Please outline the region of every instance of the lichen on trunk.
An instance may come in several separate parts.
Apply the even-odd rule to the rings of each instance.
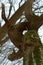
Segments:
[[[37,56],[39,54],[39,57],[38,58],[39,58],[39,60],[38,61],[40,62],[39,64],[42,63],[40,62],[41,57],[39,53],[40,52],[40,50],[39,51],[38,50],[37,51],[35,50],[35,48],[37,49],[38,48],[39,50],[40,46],[41,46],[41,42],[37,32],[36,30],[30,30],[25,33],[23,37],[23,42],[25,43],[23,44],[23,53],[24,53],[24,56],[23,56],[23,65],[34,65],[33,59],[35,58],[32,55],[32,53],[35,54],[35,51],[36,51],[36,53],[38,52]],[[36,59],[37,65],[38,63],[36,58],[38,57],[36,57],[36,54],[35,57],[36,57],[35,59]],[[40,58],[39,58],[40,57]]]

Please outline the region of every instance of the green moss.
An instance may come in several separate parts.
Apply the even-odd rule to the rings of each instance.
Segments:
[[[35,30],[31,30],[27,31],[23,37],[23,41],[24,43],[28,41],[34,42],[37,41],[40,43],[41,43],[40,39],[38,35],[38,32]]]
[[[39,48],[35,48],[34,52],[32,53],[34,53],[34,57],[36,64],[37,65],[41,65],[41,60],[42,62],[41,56],[41,52]]]

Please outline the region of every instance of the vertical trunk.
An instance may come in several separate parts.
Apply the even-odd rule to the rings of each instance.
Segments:
[[[32,15],[33,14],[32,9],[32,5],[34,1],[35,0],[27,0],[25,10],[25,14],[27,19],[29,19],[29,15],[31,14]]]
[[[39,48],[35,48],[33,54],[34,52],[34,57],[36,64],[37,65],[41,65],[42,60],[41,57],[41,52]]]
[[[34,63],[33,59],[34,60],[35,57],[36,65],[40,65],[41,61],[40,63],[41,58],[40,55],[40,51],[39,47],[41,46],[40,40],[38,34],[36,30],[32,30],[28,31],[27,33],[25,33],[23,41],[24,41],[23,48],[24,57],[23,61],[23,65],[35,65],[32,63]],[[34,59],[33,57],[32,52],[34,54]],[[37,50],[37,48],[38,48],[38,49]]]
[[[23,65],[33,65],[33,60],[32,55],[32,51],[31,47],[27,47],[29,48],[24,49],[24,52],[23,50],[24,54]]]

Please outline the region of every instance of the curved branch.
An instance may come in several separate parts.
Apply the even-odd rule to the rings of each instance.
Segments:
[[[12,54],[11,53],[8,57],[8,59],[12,61],[15,60],[17,60],[23,57],[23,51],[19,50],[16,54],[15,50]]]
[[[23,37],[22,32],[24,29],[36,29],[35,25],[36,27],[38,25],[37,22],[36,24],[37,18],[39,22],[38,22],[39,24],[40,20],[39,18],[34,17],[30,16],[33,17],[29,19],[31,19],[29,24],[28,22],[18,24],[13,27],[12,26],[12,22],[13,20],[15,21],[19,18],[21,14],[19,16],[18,13],[17,11],[14,16],[14,17],[11,17],[13,19],[11,19],[8,21],[7,19],[4,21],[9,23],[6,23],[8,32],[7,30],[7,32],[11,40],[14,44],[16,46],[21,50],[22,50],[22,44],[23,46],[22,37]],[[18,15],[18,17],[14,20],[14,18],[15,17],[17,16]],[[38,30],[39,25],[37,28]],[[23,11],[19,12],[20,13]],[[9,22],[10,20],[10,24]],[[13,34],[12,32],[13,30]],[[19,10],[18,9],[18,11],[19,11]],[[16,13],[17,13],[17,14],[16,15]],[[27,23],[28,23],[28,24],[27,25]],[[40,24],[41,24],[42,23],[40,23]],[[30,26],[30,27],[29,28],[29,26]],[[10,28],[9,29],[9,27],[10,27]],[[15,55],[16,55],[16,54],[15,53]],[[19,57],[19,56],[18,55],[18,57]],[[16,58],[17,58],[17,57],[16,56]]]

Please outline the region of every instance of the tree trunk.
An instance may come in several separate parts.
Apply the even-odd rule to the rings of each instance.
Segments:
[[[33,65],[33,61],[32,54],[32,48],[30,47],[26,47],[28,48],[24,49],[24,56],[23,61],[23,65]]]

